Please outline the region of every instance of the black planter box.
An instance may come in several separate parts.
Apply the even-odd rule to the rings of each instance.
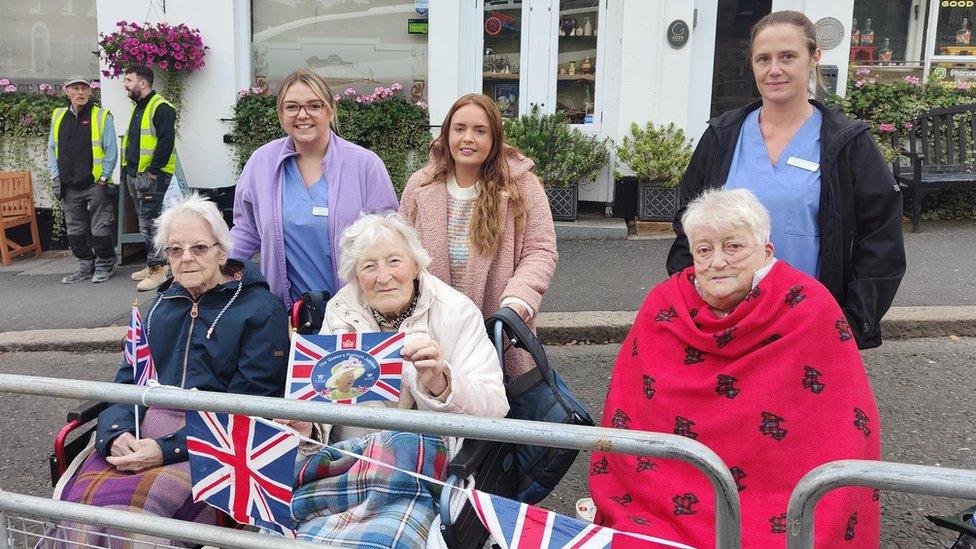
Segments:
[[[673,221],[678,207],[678,187],[669,188],[663,187],[655,182],[640,181],[638,185],[638,209],[637,216],[640,221]]]
[[[545,189],[549,201],[553,219],[557,221],[574,221],[577,219],[578,207],[578,185],[570,185],[563,187],[554,187],[546,186]]]

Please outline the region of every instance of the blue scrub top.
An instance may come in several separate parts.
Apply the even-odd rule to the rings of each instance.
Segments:
[[[336,289],[336,281],[332,266],[332,253],[328,222],[328,182],[325,175],[310,188],[306,187],[298,168],[296,158],[292,157],[285,161],[282,191],[282,213],[287,277],[292,300],[296,300],[303,292],[325,290],[334,296]]]
[[[780,155],[775,165],[771,164],[759,124],[760,109],[751,112],[743,122],[725,188],[743,188],[752,191],[768,210],[771,218],[771,240],[774,245],[776,257],[785,261],[794,267],[814,277],[818,276],[818,260],[820,247],[818,222],[820,206],[821,176],[819,168],[821,147],[820,138],[822,113],[815,107],[812,114],[800,128]],[[795,164],[813,163],[817,168],[803,167]]]

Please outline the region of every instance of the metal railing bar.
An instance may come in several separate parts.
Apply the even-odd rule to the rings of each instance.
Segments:
[[[0,392],[106,401],[124,404],[143,404],[164,408],[245,414],[259,417],[300,420],[361,427],[433,434],[493,441],[676,459],[694,465],[708,478],[714,490],[716,503],[716,549],[737,549],[741,547],[739,498],[735,481],[721,458],[705,445],[680,435],[561,424],[556,428],[550,423],[510,419],[488,418],[439,412],[430,412],[380,407],[365,407],[190,390],[166,387],[147,388],[114,383],[8,374],[0,374]]]
[[[790,497],[787,513],[788,527],[788,538],[787,549],[812,549],[814,545],[814,512],[816,504],[827,493],[837,488],[855,486],[874,488],[889,491],[905,492],[926,495],[976,500],[976,471],[901,463],[860,460],[841,460],[822,465],[810,471],[797,483]]]
[[[9,513],[34,515],[56,520],[66,520],[178,540],[221,547],[234,547],[244,549],[289,549],[293,548],[322,549],[325,545],[293,540],[282,537],[160,517],[155,515],[113,509],[110,513],[99,507],[7,492],[0,489],[0,511]]]

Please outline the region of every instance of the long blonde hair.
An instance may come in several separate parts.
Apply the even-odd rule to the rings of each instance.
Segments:
[[[496,253],[501,240],[504,221],[501,217],[500,207],[503,197],[508,196],[508,205],[515,217],[516,231],[523,231],[526,215],[525,208],[520,192],[511,175],[507,157],[521,155],[518,149],[505,143],[501,115],[493,100],[484,94],[472,93],[461,97],[452,105],[443,122],[439,136],[430,144],[430,158],[435,168],[434,173],[423,185],[439,181],[444,182],[455,170],[454,160],[450,152],[449,135],[452,119],[456,111],[462,107],[471,104],[480,107],[487,115],[492,143],[491,150],[481,167],[479,176],[481,188],[475,203],[469,230],[469,243],[482,255],[489,256]]]

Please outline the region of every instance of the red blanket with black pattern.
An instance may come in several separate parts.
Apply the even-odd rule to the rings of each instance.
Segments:
[[[864,366],[844,316],[828,291],[812,278],[779,261],[754,290],[727,316],[721,319],[711,311],[694,288],[692,267],[652,289],[617,357],[603,414],[603,427],[673,433],[693,438],[714,450],[729,467],[737,481],[742,508],[743,548],[786,547],[786,512],[789,495],[801,476],[823,463],[843,459],[880,459],[879,416]],[[594,452],[588,483],[597,508],[597,524],[672,539],[703,548],[714,547],[714,495],[708,480],[696,469],[680,461]],[[878,548],[880,512],[876,492],[866,488],[843,488],[827,494],[816,507],[816,547]]]

